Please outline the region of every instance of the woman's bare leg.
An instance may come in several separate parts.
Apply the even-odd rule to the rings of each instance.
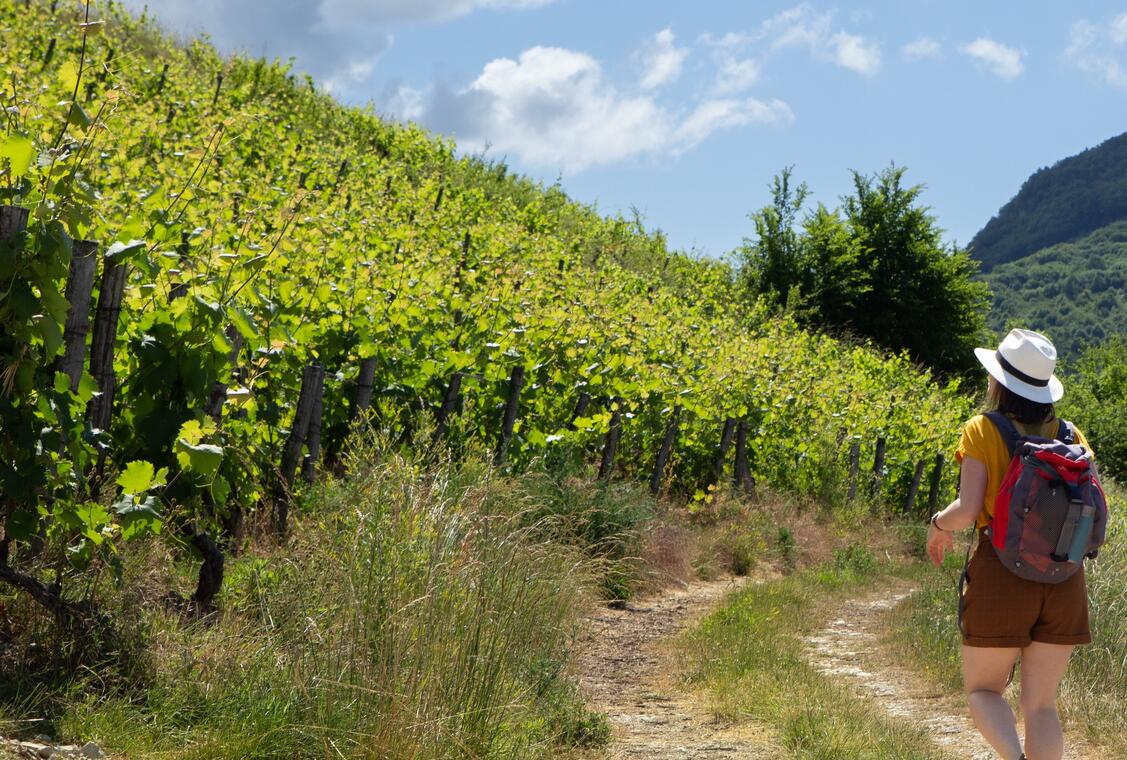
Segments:
[[[964,682],[972,716],[979,731],[1004,760],[1020,760],[1022,749],[1013,712],[1002,696],[1014,664],[1022,650],[1015,648],[1000,648],[972,647],[964,645],[962,649]]]
[[[1025,727],[1025,744],[1028,760],[1061,760],[1063,753],[1063,737],[1056,704],[1057,690],[1066,669],[1073,646],[1034,642],[1022,650],[1021,685],[1020,705]]]

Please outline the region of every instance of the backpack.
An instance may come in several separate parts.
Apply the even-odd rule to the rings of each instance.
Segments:
[[[1094,558],[1105,540],[1108,515],[1106,497],[1099,481],[1090,451],[1075,442],[1072,425],[1062,419],[1056,439],[1021,435],[1011,420],[999,412],[985,414],[999,431],[1012,457],[995,501],[994,515],[987,529],[993,548],[1003,565],[1021,578],[1044,583],[1059,583],[1072,576],[1082,565],[1085,557]]]

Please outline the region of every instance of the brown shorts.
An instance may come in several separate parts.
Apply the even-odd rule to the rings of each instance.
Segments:
[[[1083,568],[1060,584],[1039,583],[1018,577],[1002,565],[987,537],[983,536],[970,561],[964,600],[964,644],[976,647],[1026,647],[1033,641],[1052,644],[1074,645],[1090,643],[1087,590]]]

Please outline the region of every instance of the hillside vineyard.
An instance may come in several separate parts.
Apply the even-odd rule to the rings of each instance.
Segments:
[[[175,46],[146,20],[99,3],[87,18],[76,4],[0,0],[6,129],[0,145],[0,200],[5,206],[0,272],[7,293],[0,305],[0,516],[5,522],[3,561],[33,535],[62,548],[74,569],[117,554],[124,541],[170,522],[207,557],[220,530],[237,532],[240,519],[268,520],[283,533],[301,479],[341,465],[349,431],[362,424],[392,443],[448,451],[485,450],[498,466],[521,468],[535,458],[573,453],[602,463],[602,475],[634,477],[690,494],[715,485],[721,433],[738,427],[747,473],[762,482],[808,490],[827,468],[845,468],[849,444],[857,441],[868,458],[878,436],[887,443],[885,490],[892,497],[908,490],[915,463],[950,449],[969,404],[953,384],[942,388],[906,360],[803,332],[737,301],[728,265],[674,253],[636,221],[603,217],[561,192],[509,174],[504,165],[457,155],[454,145],[414,127],[386,123],[370,112],[340,106],[281,63],[221,57],[206,43]],[[655,459],[667,440],[668,459],[655,471]],[[23,588],[46,593],[39,581],[23,578]]]

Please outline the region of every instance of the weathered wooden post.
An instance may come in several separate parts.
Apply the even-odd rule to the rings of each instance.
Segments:
[[[376,364],[376,358],[366,358],[361,361],[358,376],[356,390],[350,412],[350,419],[354,420],[365,415],[370,407],[374,392],[374,387]]]
[[[311,482],[315,479],[321,456],[321,441],[323,412],[324,386],[322,373],[322,380],[316,389],[307,438],[307,453],[302,464],[302,477],[307,482]]]
[[[90,371],[96,382],[100,393],[89,402],[87,412],[90,423],[94,429],[105,430],[109,428],[112,418],[113,401],[116,388],[116,379],[113,368],[115,343],[128,265],[114,257],[103,257],[103,272],[100,285],[91,342]]]
[[[445,189],[444,185],[439,188],[434,205],[433,210],[436,214],[440,210],[442,203],[444,195],[444,189]]]
[[[568,426],[570,430],[577,430],[576,424],[577,420],[584,417],[591,402],[591,396],[589,392],[583,391],[579,396]]]
[[[463,287],[463,281],[464,273],[468,265],[468,254],[473,241],[470,232],[466,231],[464,237],[460,255],[454,275],[455,284],[454,291],[460,295]],[[453,323],[456,327],[462,324],[464,316],[460,307],[453,310]],[[457,334],[454,339],[454,344],[456,348],[461,334]]]
[[[872,472],[872,495],[874,499],[879,498],[883,481],[886,450],[886,440],[883,436],[877,439]]]
[[[219,422],[227,395],[228,385],[225,381],[217,381],[214,385],[204,411],[217,422]],[[237,369],[238,357],[243,345],[243,337],[233,325],[228,325],[225,333],[232,346],[228,359],[233,371]]]
[[[57,42],[56,38],[51,38],[50,40],[42,62],[42,67],[45,69],[50,64],[55,52]]]
[[[915,502],[926,464],[925,460],[919,460],[916,464],[913,476],[906,499],[904,510],[905,514],[911,514],[914,508]]]
[[[678,406],[674,408],[656,459],[650,485],[651,494],[656,495],[660,492],[664,471],[676,440],[683,407]]]
[[[722,429],[718,452],[714,466],[714,480],[717,484],[721,483],[723,479],[724,467],[728,451],[731,445],[736,426],[736,419],[729,417],[725,421]]]
[[[169,67],[169,63],[164,63],[157,85],[155,94],[160,95],[165,85],[167,75]]]
[[[847,500],[852,503],[856,496],[860,459],[860,443],[855,441],[850,447],[849,454],[849,485],[848,489]]]
[[[293,422],[284,450],[279,474],[280,481],[275,503],[276,519],[276,529],[279,535],[284,535],[287,529],[290,492],[308,433],[317,395],[323,383],[324,369],[319,363],[312,363],[304,368],[301,388]]]
[[[504,412],[500,441],[495,457],[495,465],[499,467],[504,465],[506,460],[508,447],[514,432],[515,423],[519,410],[519,399],[524,381],[524,366],[517,365],[511,372],[508,395]]]
[[[454,372],[448,384],[441,405],[436,415],[434,432],[432,438],[432,450],[446,434],[449,420],[456,408],[463,376],[462,372]]]
[[[89,328],[90,304],[96,270],[98,245],[95,241],[75,240],[73,244],[68,278],[65,291],[65,298],[70,305],[64,331],[64,352],[57,360],[56,369],[69,377],[71,392],[77,392],[85,360],[85,341]]]
[[[622,399],[614,398],[611,403],[612,413],[609,428],[603,450],[598,476],[598,480],[609,480],[612,475],[615,455],[621,434],[621,411]]]
[[[216,543],[208,533],[194,529],[189,532],[191,544],[201,554],[202,562],[198,576],[197,587],[190,601],[191,608],[199,615],[207,615],[215,610],[214,598],[221,588],[224,574],[224,556]]]
[[[214,108],[217,105],[224,77],[222,72],[218,72],[216,76],[216,85],[213,97],[212,107]]]
[[[0,242],[7,243],[13,242],[25,232],[29,216],[29,210],[18,206],[0,206]]]
[[[750,464],[747,450],[748,440],[748,422],[741,419],[738,424],[736,434],[736,447],[733,486],[736,491],[742,489],[747,496],[754,496],[755,482],[750,470]]]
[[[931,473],[928,500],[928,515],[929,517],[936,512],[943,469],[945,462],[944,454],[936,453],[935,462]]]

